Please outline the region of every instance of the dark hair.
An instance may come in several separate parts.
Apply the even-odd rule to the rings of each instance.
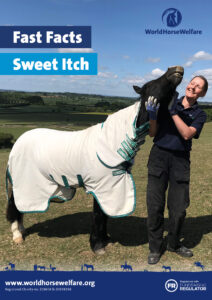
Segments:
[[[194,78],[198,78],[197,77],[202,79],[204,82],[203,92],[204,94],[205,95],[208,89],[208,82],[206,78],[204,76],[200,75],[198,75],[194,76],[191,80],[191,82]]]

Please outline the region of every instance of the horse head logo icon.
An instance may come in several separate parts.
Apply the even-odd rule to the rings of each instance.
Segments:
[[[163,13],[162,18],[163,23],[169,27],[175,27],[179,25],[181,23],[182,19],[182,15],[179,10],[178,10],[174,8],[168,8],[170,9],[166,9]]]

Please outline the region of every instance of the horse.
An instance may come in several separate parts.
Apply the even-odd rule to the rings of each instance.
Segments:
[[[205,267],[205,266],[200,263],[202,262],[194,262],[194,265],[201,268],[202,270],[203,272]]]
[[[87,272],[90,268],[91,271],[94,271],[94,269],[93,265],[84,264],[84,266],[86,269]],[[83,269],[83,268],[82,267],[82,269]]]
[[[166,271],[172,272],[171,271],[171,267],[169,266],[162,266],[162,267],[166,273]]]
[[[121,265],[121,267],[123,270],[124,272],[124,270],[128,271],[132,271],[132,266],[128,265],[127,265],[126,261],[124,265]]]
[[[10,153],[6,175],[6,185],[8,200],[6,216],[11,225],[13,240],[17,244],[23,242],[24,233],[23,218],[24,213],[33,212],[44,212],[49,208],[50,202],[71,200],[74,196],[77,188],[82,187],[93,196],[93,205],[92,224],[90,238],[90,247],[95,254],[104,254],[106,245],[111,241],[107,233],[107,223],[108,217],[123,217],[133,213],[136,203],[135,184],[131,172],[135,157],[137,152],[145,141],[145,138],[149,131],[149,115],[145,104],[150,96],[153,96],[160,105],[159,109],[168,109],[168,105],[176,92],[176,88],[182,80],[184,71],[180,66],[168,67],[166,72],[158,78],[145,83],[142,87],[133,86],[135,92],[139,94],[138,100],[132,105],[108,116],[105,122],[80,131],[68,132],[46,129],[35,129],[28,131],[18,138]]]

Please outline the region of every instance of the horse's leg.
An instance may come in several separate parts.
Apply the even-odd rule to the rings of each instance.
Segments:
[[[24,230],[25,230],[23,224],[23,214],[18,211],[14,202],[14,198],[13,193],[12,191],[9,196],[9,198],[6,215],[7,220],[11,223],[11,229],[13,236],[13,241],[18,244],[22,242],[23,242],[23,238]]]
[[[93,213],[92,218],[92,227],[90,237],[90,245],[92,250],[97,254],[102,254],[106,253],[104,248],[107,244],[109,240],[109,238],[107,235],[107,221],[108,217],[107,216],[101,209],[94,197]]]

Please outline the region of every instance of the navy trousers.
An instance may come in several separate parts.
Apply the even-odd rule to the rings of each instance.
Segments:
[[[147,222],[149,242],[149,248],[151,252],[161,252],[162,248],[164,227],[164,211],[166,200],[166,192],[168,189],[167,198],[167,204],[169,215],[168,244],[171,248],[176,249],[180,246],[179,242],[181,230],[186,214],[186,209],[189,205],[189,192],[190,170],[190,152],[174,151],[161,148],[154,144],[151,150],[148,163],[148,174],[147,197],[147,204],[148,218]]]

